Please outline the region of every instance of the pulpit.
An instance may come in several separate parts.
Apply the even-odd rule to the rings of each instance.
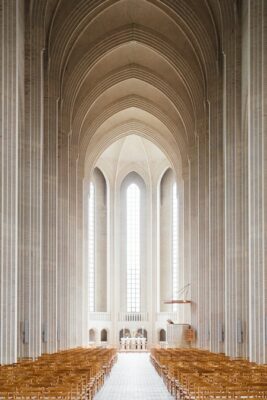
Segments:
[[[189,347],[189,343],[187,337],[187,333],[190,328],[190,324],[168,324],[167,327],[167,339],[168,347]]]

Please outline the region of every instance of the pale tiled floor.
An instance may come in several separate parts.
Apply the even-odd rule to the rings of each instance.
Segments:
[[[118,361],[113,368],[110,376],[106,381],[103,387],[94,398],[94,400],[173,400],[173,398],[168,392],[161,379],[150,362],[148,353],[127,353],[127,354],[118,354]]]

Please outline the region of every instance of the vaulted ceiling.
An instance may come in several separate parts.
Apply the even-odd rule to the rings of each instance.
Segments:
[[[120,138],[109,146],[101,155],[97,161],[96,166],[103,172],[110,182],[116,183],[116,179],[120,176],[124,178],[129,172],[134,171],[138,173],[148,185],[152,183],[157,184],[159,179],[170,166],[168,159],[164,153],[154,144],[149,140],[135,134],[131,134],[127,136]]]
[[[167,146],[175,153],[179,165],[186,161],[191,148],[198,137],[205,133],[206,110],[213,81],[218,78],[220,65],[220,30],[222,9],[219,0],[103,0],[44,0],[39,3],[33,2],[37,14],[41,12],[46,14],[46,49],[47,69],[50,85],[50,95],[58,98],[61,112],[60,126],[61,134],[71,135],[71,142],[80,158],[85,161],[89,151],[98,146],[100,152],[118,138],[133,132],[149,139],[168,151]]]

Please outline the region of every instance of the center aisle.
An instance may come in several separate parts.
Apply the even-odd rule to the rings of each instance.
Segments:
[[[113,368],[110,376],[106,381],[103,387],[95,397],[94,400],[173,400],[173,398],[168,392],[162,380],[159,376],[150,362],[148,353],[118,353],[118,361]]]

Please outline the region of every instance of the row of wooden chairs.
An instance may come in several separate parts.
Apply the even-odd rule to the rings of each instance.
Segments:
[[[0,366],[0,400],[41,400],[45,399],[50,400],[91,400],[103,384],[105,377],[109,374],[111,369],[117,358],[116,350],[112,348],[102,349],[104,348],[77,348],[52,354],[44,354],[36,360],[25,359],[15,364],[11,365]]]
[[[177,399],[193,400],[222,399],[267,399],[267,365],[258,365],[243,359],[227,357],[223,354],[212,353],[206,350],[194,349],[155,349],[151,349],[151,361],[159,374],[163,379],[170,393]]]

